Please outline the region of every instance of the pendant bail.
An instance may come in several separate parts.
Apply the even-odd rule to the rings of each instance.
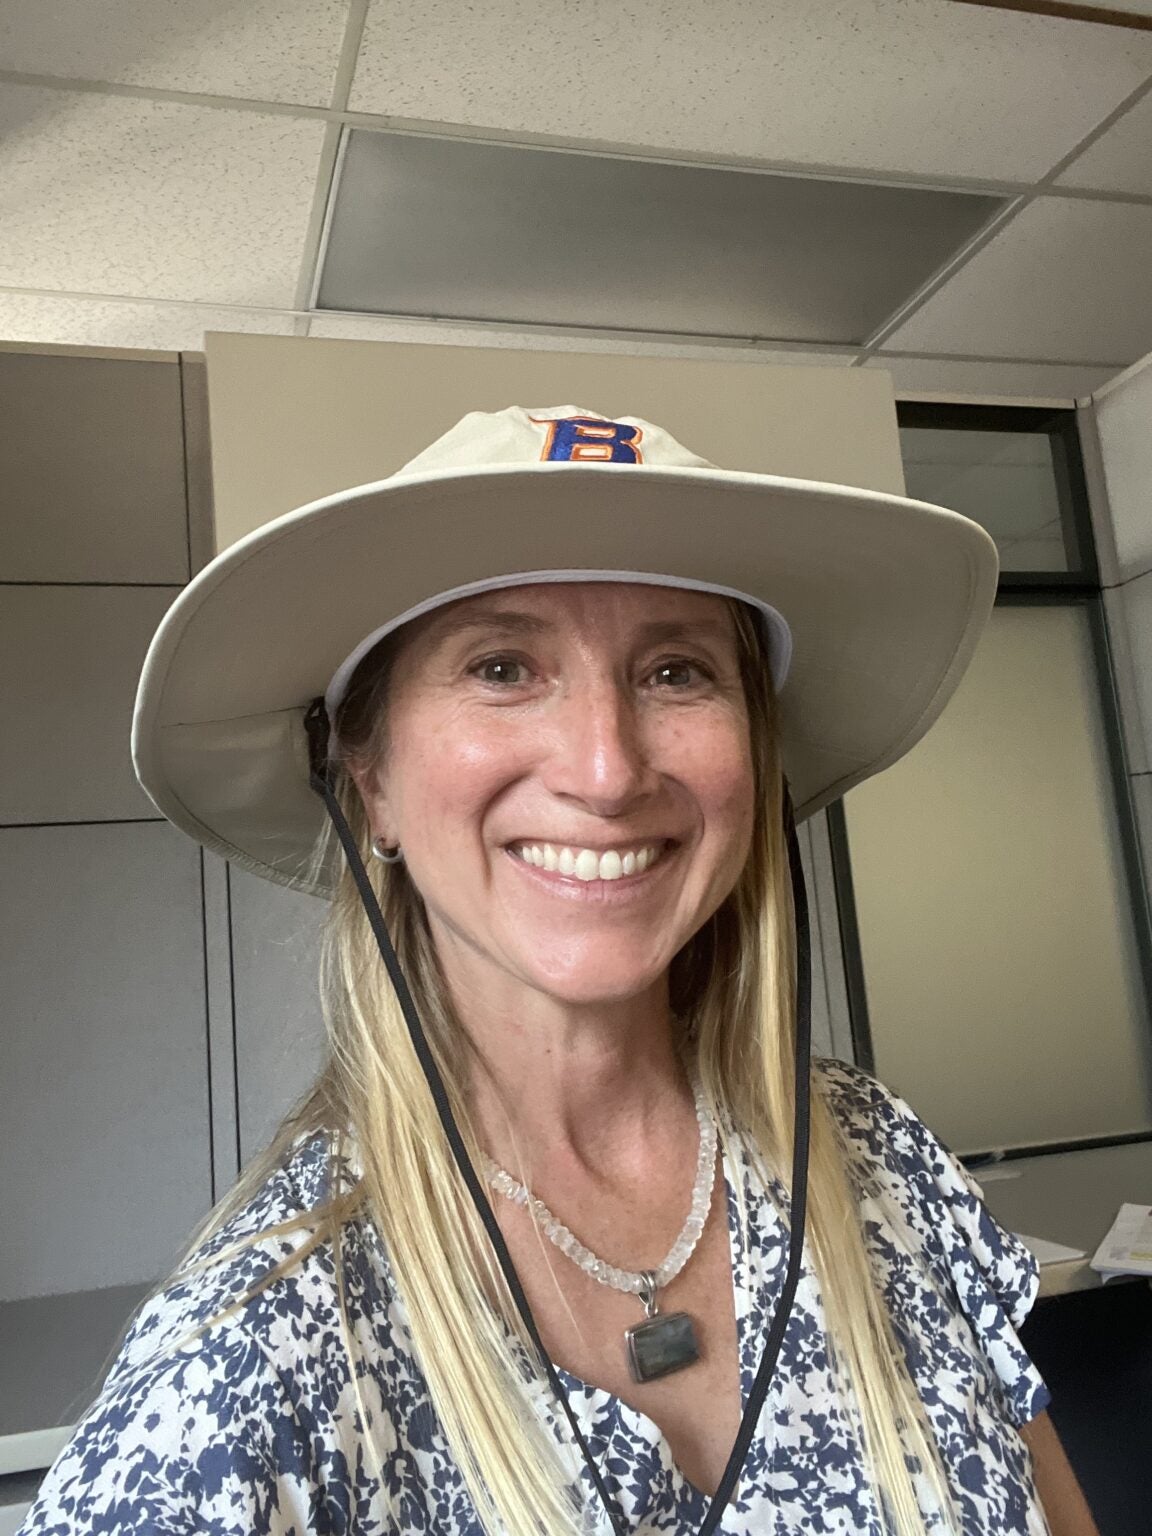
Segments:
[[[652,1270],[641,1271],[642,1284],[638,1294],[648,1319],[656,1317],[658,1312],[656,1272]]]

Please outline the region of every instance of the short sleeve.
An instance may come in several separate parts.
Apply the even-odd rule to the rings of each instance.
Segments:
[[[995,1381],[1005,1415],[1016,1428],[1034,1418],[1050,1402],[1050,1393],[1019,1339],[1018,1330],[1032,1308],[1039,1290],[1039,1265],[1024,1243],[1003,1229],[987,1209],[980,1186],[903,1100],[861,1069],[828,1060],[819,1064],[828,1100],[844,1134],[861,1194],[886,1215],[891,1228],[927,1271],[937,1293],[953,1299]]]
[[[193,1351],[172,1353],[149,1368],[118,1377],[97,1400],[49,1472],[18,1536],[183,1536],[209,1531],[218,1536],[277,1536],[307,1528],[308,1496],[305,1481],[293,1473],[293,1445],[299,1447],[299,1432],[280,1381],[258,1343],[235,1329],[206,1334]]]

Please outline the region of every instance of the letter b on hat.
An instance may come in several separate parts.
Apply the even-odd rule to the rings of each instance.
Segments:
[[[644,462],[639,445],[643,432],[638,426],[591,417],[567,417],[545,423],[549,429],[542,457],[544,461],[638,463]]]

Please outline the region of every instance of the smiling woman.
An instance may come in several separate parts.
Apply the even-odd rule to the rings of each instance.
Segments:
[[[1021,1426],[1042,1424],[1047,1394],[1015,1333],[1037,1291],[1035,1262],[989,1218],[974,1184],[907,1106],[855,1067],[809,1059],[808,934],[796,821],[905,753],[939,715],[970,657],[995,592],[995,549],[979,526],[936,507],[866,492],[714,470],[650,424],[565,408],[471,416],[401,474],[284,517],[219,557],[182,595],[152,643],[133,736],[140,777],[160,808],[194,837],[261,873],[331,898],[322,968],[330,1058],[312,1094],[195,1240],[183,1266],[141,1311],[101,1397],[52,1472],[25,1531],[84,1532],[545,1536],[579,1532],[1030,1533],[1048,1529]],[[295,592],[311,600],[281,648],[251,643]],[[206,659],[222,641],[237,657],[227,674]],[[1063,1529],[1091,1536],[1085,1511]]]
[[[493,594],[466,599],[400,630],[369,718],[378,732],[387,720],[387,750],[371,736],[351,762],[375,837],[403,848],[409,876],[424,896],[427,921],[455,1006],[470,996],[490,1019],[470,1025],[475,1037],[514,1017],[528,1040],[559,1042],[565,1032],[552,1014],[566,1003],[645,1006],[679,951],[731,891],[746,860],[753,817],[753,780],[748,723],[734,625],[723,598],[669,588],[603,583],[521,587],[514,610]]]

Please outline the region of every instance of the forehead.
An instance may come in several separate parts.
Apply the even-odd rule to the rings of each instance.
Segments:
[[[496,629],[533,633],[576,631],[589,628],[624,639],[640,638],[657,631],[670,637],[676,633],[716,639],[734,638],[735,631],[728,600],[718,595],[668,586],[622,582],[569,582],[525,585],[478,594],[452,602],[405,627],[410,633],[404,637],[434,647],[458,637]]]

